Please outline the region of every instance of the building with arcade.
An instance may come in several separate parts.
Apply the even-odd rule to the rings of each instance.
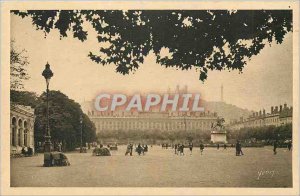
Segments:
[[[10,148],[11,154],[20,153],[23,147],[31,147],[34,151],[34,120],[35,122],[34,110],[29,106],[19,105],[15,104],[11,104],[10,115]]]

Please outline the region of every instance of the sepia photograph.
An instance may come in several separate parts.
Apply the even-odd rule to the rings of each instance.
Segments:
[[[13,5],[2,3],[1,27],[1,46],[7,44],[1,54],[1,92],[5,92],[1,100],[1,157],[1,180],[7,190],[4,195],[25,194],[17,190],[27,190],[26,194],[32,194],[31,188],[38,188],[41,194],[47,194],[46,189],[64,188],[57,195],[78,194],[92,194],[88,188],[96,188],[94,194],[124,194],[120,188],[128,189],[139,195],[150,194],[177,195],[181,192],[163,192],[163,188],[174,190],[184,188],[191,191],[184,194],[197,195],[205,194],[210,189],[218,191],[206,194],[225,194],[222,189],[235,190],[231,194],[259,194],[299,195],[299,115],[299,25],[298,2],[292,1],[276,2],[269,4],[242,3],[238,6],[225,6],[226,2],[205,4],[198,3],[170,2],[155,2],[153,6],[149,3],[117,2],[63,3],[30,3],[22,5],[17,2]],[[112,192],[100,192],[104,188],[111,188]],[[150,192],[155,188],[162,188],[160,192]],[[5,24],[10,28],[5,31]]]

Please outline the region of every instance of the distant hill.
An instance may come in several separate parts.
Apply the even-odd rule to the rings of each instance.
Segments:
[[[225,103],[226,102],[218,102],[202,101],[202,105],[203,105],[206,111],[215,112],[217,112],[218,116],[222,117],[226,120],[225,121],[226,124],[230,122],[230,120],[234,119],[238,119],[243,116],[244,118],[250,116],[252,113],[252,111],[245,109],[240,108],[234,105]]]

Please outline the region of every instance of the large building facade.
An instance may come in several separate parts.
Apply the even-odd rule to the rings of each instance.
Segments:
[[[166,110],[167,111],[160,111],[159,108],[155,108],[150,111],[142,111],[144,112],[132,111],[126,112],[124,108],[120,110],[116,111],[111,111],[99,112],[94,109],[94,100],[92,101],[87,101],[82,104],[82,108],[84,112],[88,114],[89,117],[95,125],[98,132],[104,131],[119,130],[125,131],[136,130],[147,130],[151,131],[155,130],[166,131],[211,131],[211,127],[212,123],[216,123],[217,119],[217,114],[209,111],[200,112],[188,111],[183,112]],[[168,95],[176,94],[174,93],[180,94],[189,93],[186,85],[181,90],[178,84],[175,89],[172,93],[170,87],[167,91]],[[191,104],[193,101],[191,99]]]
[[[217,119],[217,113],[201,112],[150,112],[123,113],[122,115],[115,113],[96,114],[92,112],[88,112],[89,117],[95,125],[98,132],[104,131],[119,130],[127,131],[134,130],[149,130],[172,131],[210,131],[212,123],[215,123]]]
[[[267,126],[276,126],[276,127],[287,124],[292,123],[293,109],[292,107],[288,107],[287,104],[282,105],[273,107],[272,105],[270,113],[266,113],[264,109],[259,111],[260,112],[254,112],[252,115],[245,119],[242,117],[238,120],[231,121],[227,128],[229,128],[233,130],[238,130],[244,128],[260,127]]]
[[[11,152],[12,154],[16,153],[20,153],[23,147],[31,147],[34,151],[34,119],[35,121],[34,111],[31,107],[27,106],[13,104],[11,105],[10,116],[10,140]]]

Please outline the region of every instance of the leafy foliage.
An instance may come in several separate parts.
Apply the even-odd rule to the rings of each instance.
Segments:
[[[26,71],[26,67],[29,63],[28,61],[28,57],[25,55],[26,51],[27,50],[20,50],[16,48],[14,40],[11,40],[10,57],[10,89],[14,90],[21,89],[24,87],[22,82],[25,80],[29,79],[29,77]]]
[[[211,141],[210,140],[210,131],[198,132],[192,131],[186,130],[188,131],[171,131],[151,130],[153,131],[145,130],[113,130],[109,131],[106,131],[98,132],[97,135],[98,140],[103,142],[104,141],[118,141],[118,143],[128,143],[126,142],[144,143],[142,142],[149,143],[164,142],[166,141],[172,143],[181,142],[185,142],[190,141],[188,142],[205,140],[207,142]]]
[[[33,108],[35,108],[40,102],[40,100],[37,94],[33,92],[24,91],[20,91],[10,90],[10,100],[12,104],[17,104],[21,105],[30,106]]]
[[[49,122],[51,134],[51,140],[54,141],[59,142],[63,141],[66,146],[66,150],[72,150],[76,147],[80,146],[81,131],[80,126],[80,115],[83,114],[83,130],[83,143],[96,141],[96,130],[95,126],[91,121],[86,114],[83,113],[79,104],[74,101],[70,99],[65,95],[59,91],[49,91]],[[43,142],[46,128],[46,94],[44,93],[38,97],[36,93],[24,91],[17,91],[11,90],[11,102],[15,104],[19,104],[23,105],[30,106],[35,109],[35,116],[36,114],[34,132],[35,130],[35,142]]]
[[[282,125],[277,127],[273,126],[269,126],[253,128],[244,128],[235,131],[229,130],[227,136],[228,134],[229,139],[238,139],[243,140],[252,138],[256,138],[258,140],[282,140],[291,139],[292,137],[292,124],[285,124],[287,125]]]
[[[43,30],[46,36],[53,29],[58,29],[60,33],[61,37],[68,37],[68,32],[72,32],[74,38],[84,41],[87,39],[88,33],[84,28],[84,24],[90,23],[97,34],[100,49],[97,53],[91,52],[88,55],[92,60],[103,65],[112,64],[116,64],[116,71],[122,74],[127,74],[138,69],[140,65],[144,62],[145,57],[151,52],[155,54],[157,62],[166,67],[176,67],[177,69],[186,70],[194,67],[200,72],[199,79],[203,82],[207,77],[208,70],[238,70],[241,72],[249,59],[254,55],[256,55],[264,48],[265,44],[274,41],[281,44],[287,32],[292,31],[292,10],[240,10],[236,11],[228,10],[130,10],[126,11],[118,10],[30,10],[28,11],[14,11],[12,12],[22,17],[31,17],[33,25],[38,29]]]
[[[82,111],[79,104],[74,101],[70,99],[65,95],[59,91],[49,91],[49,123],[51,134],[52,141],[60,142],[63,141],[66,145],[67,150],[72,150],[76,147],[80,147],[81,134],[80,115],[83,114],[83,143],[88,142],[92,142],[96,140],[96,129],[94,125],[86,115]],[[35,136],[37,141],[44,141],[44,133],[46,126],[46,93],[43,93],[40,97],[41,101],[35,109],[36,118],[35,125]]]

